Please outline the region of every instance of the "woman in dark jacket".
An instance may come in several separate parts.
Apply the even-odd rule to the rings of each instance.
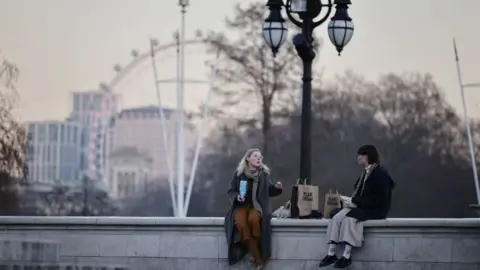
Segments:
[[[363,221],[375,219],[385,219],[390,209],[393,189],[395,184],[387,170],[380,164],[379,155],[376,149],[373,145],[364,145],[357,150],[357,158],[359,165],[364,166],[364,170],[356,182],[352,198],[344,197],[344,208],[334,215],[328,225],[327,230],[328,254],[321,260],[319,267],[325,267],[334,263],[334,268],[346,268],[352,263],[351,252],[353,247],[361,247],[363,243]],[[345,248],[343,254],[339,259],[335,256],[337,244],[344,244]]]
[[[263,269],[264,264],[269,258],[271,254],[271,228],[270,224],[271,216],[270,197],[277,196],[282,193],[282,185],[279,181],[274,185],[270,180],[270,171],[268,167],[262,163],[262,158],[260,150],[256,149],[250,149],[245,153],[236,170],[227,193],[232,205],[226,216],[224,225],[228,247],[228,259],[230,266],[240,261],[249,250],[252,256],[251,262],[255,264],[256,269]],[[243,198],[240,194],[240,181],[245,180],[247,184],[246,194]]]

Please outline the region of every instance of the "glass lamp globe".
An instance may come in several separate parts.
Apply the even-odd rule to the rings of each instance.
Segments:
[[[283,44],[286,40],[286,38],[288,34],[288,29],[285,22],[276,21],[267,21],[267,19],[264,23],[263,30],[263,36],[266,43],[271,49],[274,56],[278,53],[279,49]]]
[[[336,12],[328,26],[328,32],[329,38],[333,44],[340,55],[344,47],[349,43],[352,38],[354,31],[354,25],[351,18],[349,16],[347,11],[347,7],[343,7],[341,8],[337,7],[337,11]]]
[[[270,0],[266,3],[269,8],[270,12],[267,18],[265,19],[263,27],[263,36],[266,43],[271,49],[274,56],[275,57],[278,51],[281,46],[286,40],[288,32],[287,26],[285,20],[282,16],[281,11],[283,4],[283,0]]]

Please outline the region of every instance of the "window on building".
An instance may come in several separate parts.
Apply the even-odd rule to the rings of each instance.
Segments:
[[[48,167],[48,179],[51,181],[57,180],[56,177],[56,175],[55,166],[53,165],[49,166]]]
[[[110,176],[107,180],[109,189],[113,189],[114,180],[113,177]],[[112,175],[113,170],[109,170],[109,175]]]
[[[96,93],[94,96],[93,104],[94,108],[92,109],[97,110],[101,107],[101,105],[103,99],[103,95],[99,93]]]
[[[48,150],[47,146],[49,145],[42,145],[42,159],[40,160],[44,161],[41,163],[47,163],[49,162],[48,157]]]
[[[39,181],[40,177],[40,168],[39,166],[35,166],[34,169],[34,174],[32,175],[33,179],[33,181]]]
[[[77,131],[75,126],[71,126],[69,127],[70,131],[70,143],[72,144],[76,144],[76,131]]]
[[[79,132],[79,128],[75,126],[72,127],[73,131],[73,135],[72,133],[73,139],[73,143],[77,145],[78,143]]]
[[[36,133],[35,128],[35,124],[29,124],[28,126],[28,130],[27,141],[28,143],[33,144],[34,142]]]
[[[41,124],[39,125],[38,126],[38,141],[41,142],[46,142],[47,130],[47,129],[46,125]]]
[[[60,125],[60,138],[61,136],[60,140],[62,144],[65,144],[67,140],[66,133],[66,129],[65,125]]]
[[[50,148],[52,157],[52,162],[56,163],[57,162],[58,154],[57,155],[58,148],[57,144],[53,144],[55,145],[51,145],[51,150]]]
[[[72,135],[71,132],[71,127],[69,126],[65,126],[66,139],[65,143],[68,144],[72,143],[71,142]]]
[[[71,180],[75,180],[80,179],[80,171],[78,168],[74,170],[74,172],[73,176]]]
[[[87,168],[88,162],[86,153],[82,151],[81,153],[80,162],[80,169],[82,170],[86,170]]]
[[[78,148],[75,146],[69,146],[67,149],[69,150],[66,153],[67,159],[69,163],[74,164],[78,164],[78,162],[77,162],[80,155],[79,151],[78,153]]]
[[[56,142],[58,139],[58,126],[55,124],[49,124],[48,128],[49,140],[51,142]]]
[[[51,151],[52,146],[51,144],[47,144],[46,147],[47,157],[46,162],[51,163],[55,162],[51,159],[53,158]]]
[[[61,179],[57,179],[57,173],[59,169],[57,165],[56,164],[52,166],[54,174],[53,172],[54,181],[55,180],[59,180]]]
[[[73,180],[73,176],[75,168],[72,166],[68,164],[64,164],[60,166],[60,170],[61,180],[66,182],[69,181]]]
[[[33,162],[28,162],[28,171],[27,180],[32,181],[34,181],[34,173],[35,167]]]
[[[31,133],[29,133],[27,143],[27,159],[30,160],[34,160],[35,156],[35,147],[33,143],[34,143],[31,139]]]
[[[52,179],[49,179],[48,174],[48,166],[44,165],[43,167],[42,165],[42,178],[44,182],[52,182]]]
[[[90,95],[88,94],[83,94],[80,96],[82,100],[82,111],[87,111],[91,108],[89,108],[90,102]]]

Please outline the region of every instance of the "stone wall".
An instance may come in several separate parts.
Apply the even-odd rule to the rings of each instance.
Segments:
[[[185,219],[169,218],[71,217],[0,217],[0,242],[12,239],[18,241],[59,243],[59,265],[88,265],[88,269],[112,269],[116,268],[138,270],[197,270],[250,269],[247,262],[229,268],[226,261],[227,252],[222,218],[189,218]],[[408,270],[480,270],[480,219],[388,219],[390,220],[370,221],[366,223],[364,248],[354,251],[353,257],[356,262],[348,269],[388,270],[393,269]],[[327,220],[272,220],[273,230],[273,251],[272,258],[266,269],[278,270],[287,269],[310,270],[317,269],[318,261],[325,255],[326,249],[325,238]],[[10,257],[13,263],[25,262],[26,258],[32,263],[38,256],[17,255]],[[49,247],[49,252],[41,251],[55,257],[52,245],[44,245]],[[0,254],[6,253],[5,245],[0,245]],[[51,268],[55,269],[78,269],[76,268]]]

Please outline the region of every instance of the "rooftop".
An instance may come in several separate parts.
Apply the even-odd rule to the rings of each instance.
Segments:
[[[124,116],[130,115],[143,114],[158,114],[158,106],[154,105],[147,105],[149,106],[131,108],[125,109],[121,111],[118,115],[120,118]],[[167,108],[163,108],[163,111],[166,118],[170,117],[172,113],[176,112],[175,111],[174,109]]]

